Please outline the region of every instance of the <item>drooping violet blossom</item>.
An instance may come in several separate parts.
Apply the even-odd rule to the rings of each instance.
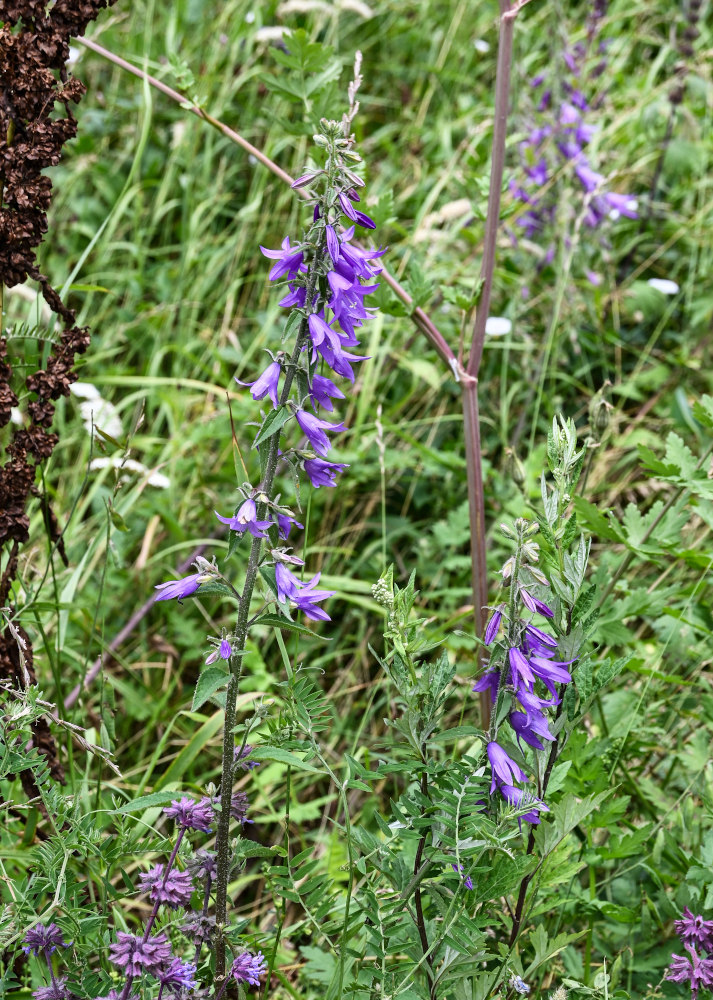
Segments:
[[[165,968],[172,959],[170,943],[163,932],[144,941],[142,936],[132,935],[118,930],[116,942],[111,944],[109,950],[109,961],[118,966],[128,975],[133,977],[140,975],[144,971],[154,974]]]
[[[292,527],[294,526],[299,529],[303,529],[304,525],[297,521],[292,515],[283,513],[277,512],[276,516],[278,525],[278,532],[281,538],[286,540],[289,536]]]
[[[242,535],[247,531],[255,538],[267,538],[266,530],[273,523],[269,520],[257,520],[257,508],[255,502],[252,498],[247,498],[232,517],[225,517],[215,512],[218,519],[223,523],[229,525],[230,529]]]
[[[320,419],[308,411],[300,409],[296,412],[297,422],[312,446],[324,458],[332,445],[325,432],[328,431],[332,433],[347,430],[342,422],[334,424]]]
[[[208,656],[205,661],[206,664],[211,664],[217,661],[219,658],[225,661],[229,660],[232,654],[232,645],[227,639],[223,638],[218,645]]]
[[[198,986],[195,977],[196,965],[182,960],[175,956],[170,964],[162,971],[156,974],[161,986],[176,994],[180,993],[184,990],[192,990]]]
[[[37,956],[41,954],[50,955],[59,947],[68,947],[68,943],[63,940],[63,933],[55,923],[46,924],[38,923],[26,933],[22,949],[27,954],[31,953]]]
[[[332,399],[345,399],[344,393],[327,377],[315,373],[312,379],[310,397],[315,406],[321,406],[325,409],[331,412],[334,408]]]
[[[212,832],[212,825],[215,820],[215,812],[209,799],[203,798],[197,801],[185,796],[178,800],[172,801],[169,807],[164,808],[164,814],[175,821],[184,830],[192,829],[201,832],[208,833]]]
[[[180,579],[167,581],[154,587],[161,592],[155,596],[155,600],[158,601],[174,599],[180,600],[191,595],[199,588],[203,574],[199,573],[195,573]]]
[[[512,785],[514,781],[529,781],[528,777],[519,765],[509,757],[505,750],[495,741],[491,741],[487,745],[486,751],[492,768],[492,780],[490,790],[491,795],[497,784]]]
[[[523,740],[536,749],[543,750],[544,746],[538,737],[550,741],[554,741],[554,736],[550,733],[546,717],[541,713],[527,713],[516,711],[512,711],[509,716],[509,722],[516,734],[518,741]]]
[[[217,875],[217,862],[215,852],[209,851],[205,849],[198,849],[191,858],[190,856],[186,861],[186,865],[193,878],[198,878],[203,882],[207,877],[213,882]]]
[[[472,687],[472,692],[477,692],[489,690],[492,703],[495,704],[499,687],[500,677],[500,672],[497,670],[492,670],[485,673]]]
[[[281,562],[277,562],[275,569],[278,601],[285,603],[292,602],[310,618],[314,620],[330,620],[328,615],[320,608],[314,606],[328,597],[333,596],[335,592],[315,589],[321,574],[317,573],[308,582],[304,583]]]
[[[498,607],[492,615],[486,627],[484,637],[484,642],[486,646],[491,644],[498,632],[502,618],[502,608]]]
[[[233,962],[230,969],[230,976],[238,982],[245,983],[256,987],[260,985],[259,977],[267,971],[267,962],[260,950],[255,956],[249,952],[245,952],[238,956]]]
[[[284,276],[294,278],[303,268],[303,253],[290,246],[290,239],[287,235],[282,243],[282,250],[272,250],[259,246],[264,256],[277,261],[270,271],[269,278],[272,282]]]
[[[305,459],[303,463],[304,469],[308,476],[313,487],[318,488],[321,486],[332,487],[336,487],[336,475],[349,466],[342,463],[331,463],[322,459],[315,458],[313,459]]]
[[[163,904],[172,909],[188,908],[194,889],[191,873],[173,868],[164,879],[165,866],[161,862],[145,873],[141,873],[139,877],[139,887],[141,892],[148,892],[152,902]]]
[[[525,605],[530,611],[539,613],[545,617],[554,618],[554,612],[543,602],[533,596],[524,588],[520,588],[520,597]]]
[[[281,364],[277,361],[273,361],[261,375],[253,383],[245,383],[235,378],[235,380],[239,385],[251,388],[251,395],[255,401],[261,400],[266,396],[268,396],[276,409],[279,405],[278,387],[281,370]]]
[[[508,657],[511,670],[511,675],[513,687],[518,688],[522,682],[532,690],[535,679],[528,660],[520,649],[516,647],[509,648]]]
[[[451,866],[454,872],[461,875],[462,880],[465,887],[469,890],[473,890],[474,887],[471,876],[465,876],[462,874],[464,871],[464,866],[452,863]]]
[[[689,957],[672,954],[669,969],[664,978],[677,983],[690,982],[692,1000],[696,1000],[700,986],[713,988],[713,959],[701,958],[692,945],[686,943],[685,948]]]
[[[688,907],[684,907],[682,919],[674,921],[674,927],[683,944],[698,946],[708,953],[713,952],[713,921],[704,919],[701,915],[694,915]]]

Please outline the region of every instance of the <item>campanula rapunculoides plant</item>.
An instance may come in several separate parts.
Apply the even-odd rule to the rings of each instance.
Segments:
[[[279,303],[289,312],[281,347],[270,353],[269,365],[249,386],[253,399],[270,401],[253,444],[257,452],[254,483],[241,484],[233,515],[215,514],[231,531],[229,555],[245,547],[245,572],[236,589],[214,565],[202,560],[192,575],[160,585],[157,600],[180,599],[198,592],[219,591],[237,598],[238,612],[231,633],[213,641],[218,650],[208,660],[225,664],[226,695],[221,788],[232,785],[236,701],[249,627],[260,622],[292,626],[293,608],[313,620],[330,620],[323,604],[334,592],[319,588],[320,573],[305,574],[304,562],[293,550],[296,531],[302,528],[294,511],[275,493],[275,480],[280,466],[304,470],[313,487],[335,487],[345,464],[330,459],[333,437],[347,430],[343,422],[321,416],[334,411],[334,401],[345,397],[338,381],[355,382],[355,365],[366,357],[353,351],[359,346],[359,330],[372,314],[364,300],[375,289],[382,249],[361,247],[356,241],[356,232],[375,229],[374,221],[360,208],[363,181],[355,171],[360,161],[350,129],[357,110],[356,93],[360,81],[358,60],[350,91],[350,109],[341,122],[322,119],[315,143],[324,158],[324,166],[306,172],[293,185],[300,188],[309,185],[314,195],[311,226],[299,239],[286,235],[279,249],[259,248],[272,263],[269,276],[285,293]],[[216,975],[221,982],[226,970],[224,937],[228,909],[227,888],[230,859],[230,810],[220,809],[217,829],[216,922]],[[260,581],[264,584],[261,606],[273,604],[279,617],[256,613],[252,602]]]

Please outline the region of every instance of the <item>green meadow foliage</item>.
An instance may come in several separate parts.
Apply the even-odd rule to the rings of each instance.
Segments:
[[[39,496],[29,503],[30,530],[2,619],[22,656],[23,628],[32,643],[36,684],[0,683],[0,996],[26,1000],[48,986],[47,962],[21,947],[35,925],[56,923],[68,945],[51,955],[54,973],[79,1000],[120,995],[125,981],[108,956],[118,934],[142,934],[152,908],[139,877],[173,854],[179,828],[163,811],[182,796],[215,800],[225,776],[222,744],[226,689],[239,664],[234,740],[260,767],[234,770],[235,791],[248,796],[248,821],[229,828],[227,953],[266,956],[259,984],[216,982],[215,948],[187,945],[183,912],[162,907],[153,925],[196,970],[200,996],[249,995],[296,1000],[511,1000],[518,995],[629,1000],[688,997],[691,982],[666,979],[684,908],[713,921],[713,695],[710,688],[713,387],[709,362],[713,298],[711,6],[694,1],[527,2],[516,15],[500,230],[479,386],[490,614],[510,603],[513,563],[530,528],[534,596],[552,609],[551,628],[572,677],[547,711],[552,740],[540,751],[508,729],[511,692],[495,703],[489,730],[473,686],[491,663],[507,671],[508,641],[475,636],[461,385],[413,320],[417,306],[426,311],[453,350],[468,342],[477,304],[491,161],[498,26],[496,0],[336,0],[329,2],[121,0],[97,19],[89,37],[179,93],[179,103],[78,42],[71,58],[89,90],[77,112],[79,132],[51,173],[55,190],[40,266],[93,337],[70,395],[56,402],[57,447],[37,475],[62,533],[52,535]],[[244,650],[228,667],[207,639],[234,634],[237,598],[217,576],[183,601],[154,603],[155,586],[212,564],[240,591],[250,544],[215,519],[243,503],[236,487],[262,475],[254,440],[265,417],[279,440],[281,413],[234,381],[254,382],[280,344],[287,317],[259,250],[307,233],[313,211],[256,157],[190,108],[227,125],[293,177],[323,167],[319,120],[342,118],[357,49],[362,53],[360,106],[353,123],[373,243],[389,249],[380,261],[412,296],[409,306],[381,279],[373,318],[359,331],[365,363],[328,420],[345,422],[334,460],[348,465],[334,489],[315,488],[287,462],[278,468],[274,491],[305,525],[295,550],[333,595],[325,604],[332,621],[307,621],[299,610],[256,602]],[[2,337],[16,374],[42,367],[59,335],[43,297],[31,281],[3,292]],[[513,803],[495,791],[488,747],[497,736],[548,811],[529,823],[533,799]],[[214,849],[216,833],[188,827],[180,836],[174,865],[182,873],[199,849]],[[573,103],[592,133],[576,155],[561,151],[573,135],[562,105]],[[132,986],[143,997],[169,996],[148,975]],[[274,603],[274,569],[265,568],[259,592]],[[37,742],[46,730],[55,739],[57,767]],[[210,916],[197,881],[191,908]]]

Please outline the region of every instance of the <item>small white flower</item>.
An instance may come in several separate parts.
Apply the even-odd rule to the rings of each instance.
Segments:
[[[484,54],[488,53],[490,50],[490,45],[486,40],[482,39],[474,39],[473,45],[477,52]]]
[[[285,26],[267,26],[257,30],[254,36],[256,41],[268,43],[275,42],[281,42],[284,36],[290,36],[291,30]]]
[[[79,381],[76,381],[70,387],[71,394],[84,399],[96,400],[101,398],[101,395],[98,389],[92,384]]]
[[[148,484],[158,488],[169,488],[170,480],[159,472],[150,470],[140,462],[130,458],[123,459],[119,454],[108,457],[98,457],[93,459],[90,464],[90,470],[97,470],[109,467],[126,472],[133,472],[146,477]]]
[[[649,278],[647,283],[651,287],[665,295],[674,295],[678,293],[680,289],[678,284],[674,281],[669,279]]]
[[[245,21],[248,23],[254,23],[256,17],[255,12],[251,10],[245,14]]]
[[[486,335],[490,336],[497,337],[509,334],[512,329],[512,322],[508,319],[504,317],[499,317],[491,316],[486,320],[485,331]]]

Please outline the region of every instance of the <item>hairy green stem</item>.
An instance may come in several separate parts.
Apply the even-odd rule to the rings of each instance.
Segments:
[[[240,671],[248,633],[250,605],[258,575],[262,544],[262,538],[253,538],[237,618],[233,651],[239,666],[232,672],[227,691],[224,720],[221,790],[221,808],[216,839],[217,868],[216,887],[216,981],[222,988],[226,970],[224,929],[227,921],[227,891],[230,867],[230,802],[234,764],[236,708]],[[302,349],[308,337],[308,318],[303,316],[292,356],[286,366],[280,406],[286,405]],[[277,470],[280,436],[279,432],[270,436],[264,474],[261,484],[261,491],[269,498]],[[312,301],[317,278],[317,269],[313,266],[309,277],[306,299],[307,304]],[[257,508],[257,520],[263,519],[268,507],[263,501]]]
[[[431,1000],[435,1000],[436,994],[436,985],[433,973],[433,956],[429,946],[422,904],[420,882],[416,887],[414,894],[416,917],[416,923],[422,950],[427,962],[426,971],[428,979]],[[414,864],[414,876],[418,874],[421,864],[428,830],[425,830],[418,844]],[[421,793],[425,798],[429,798],[427,771],[423,769],[421,776]]]

